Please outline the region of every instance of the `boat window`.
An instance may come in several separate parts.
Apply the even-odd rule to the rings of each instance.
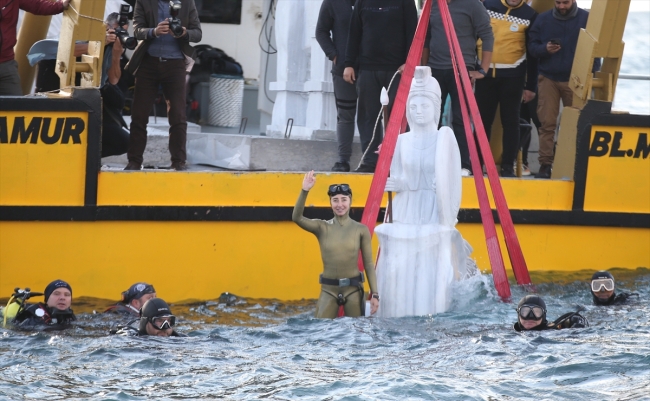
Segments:
[[[203,24],[204,23],[241,24],[241,20],[242,0],[195,0],[196,5],[200,20]]]

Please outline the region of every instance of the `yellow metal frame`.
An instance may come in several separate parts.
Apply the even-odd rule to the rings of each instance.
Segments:
[[[103,60],[103,51],[106,31],[103,21],[105,6],[105,0],[72,0],[69,9],[65,11],[62,23],[60,41],[57,54],[56,71],[61,79],[61,88],[71,87],[75,86],[76,73],[81,73],[81,87],[99,87],[101,80],[101,68]],[[76,61],[75,52],[75,42],[88,40],[88,53],[81,56],[81,62]]]
[[[631,0],[601,0],[593,2],[586,28],[580,32],[569,83],[569,87],[574,91],[573,106],[581,109],[588,99],[594,99],[612,102],[618,78],[624,48],[623,35]],[[603,58],[601,70],[594,75],[592,71],[594,58]]]

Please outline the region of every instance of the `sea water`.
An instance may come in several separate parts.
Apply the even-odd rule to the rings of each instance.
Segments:
[[[231,305],[217,300],[191,304],[171,305],[178,318],[178,331],[189,335],[185,338],[144,338],[106,335],[109,329],[119,322],[113,315],[93,314],[109,305],[107,300],[84,298],[73,301],[79,319],[73,328],[59,333],[23,333],[0,328],[0,400],[178,400],[182,399],[279,400],[650,400],[650,265],[636,270],[614,270],[619,289],[638,293],[639,299],[625,306],[592,307],[587,283],[592,272],[532,274],[537,293],[547,301],[549,319],[584,306],[583,315],[590,321],[590,328],[518,333],[513,330],[516,301],[528,292],[513,285],[513,304],[498,299],[490,275],[479,275],[456,286],[451,311],[440,315],[390,319],[367,318],[313,319],[315,300],[289,302],[236,298]],[[621,74],[650,75],[650,12],[631,12],[623,35],[626,43]],[[650,114],[650,81],[619,80],[613,108],[639,114]]]
[[[504,302],[496,295],[490,275],[478,275],[455,286],[452,309],[444,314],[391,319],[363,318],[314,319],[315,300],[288,302],[234,298],[227,304],[220,300],[171,306],[178,319],[177,330],[189,336],[182,338],[134,337],[107,334],[109,327],[117,322],[115,315],[92,314],[108,305],[106,300],[84,298],[74,301],[79,314],[74,328],[58,333],[26,333],[0,329],[0,400],[74,400],[178,400],[182,399],[275,400],[650,400],[650,269],[642,268],[634,270],[613,269],[619,289],[640,294],[629,306],[593,307],[588,285],[592,272],[532,274],[536,292],[546,300],[550,321],[565,312],[585,308],[581,313],[591,322],[589,328],[517,333],[514,329],[516,301],[528,292],[513,285],[513,302]]]
[[[620,73],[624,74],[650,76],[650,12],[630,11],[626,23],[623,40],[625,45]],[[615,93],[613,109],[629,112],[633,114],[650,114],[650,80],[637,80],[619,79]]]

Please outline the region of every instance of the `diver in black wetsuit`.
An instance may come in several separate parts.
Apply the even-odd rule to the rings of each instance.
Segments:
[[[613,275],[607,271],[599,271],[594,273],[591,279],[591,291],[594,305],[599,306],[619,305],[627,303],[629,298],[632,296],[640,296],[636,293],[628,293],[624,292],[617,294],[615,292],[615,283]]]
[[[120,313],[130,315],[134,317],[140,317],[140,309],[149,299],[156,298],[156,292],[153,286],[146,283],[140,282],[134,284],[127,290],[123,292],[121,301],[111,306],[104,311],[104,313]]]
[[[518,322],[514,324],[514,329],[518,331],[559,329],[568,328],[583,328],[589,326],[587,320],[582,316],[576,312],[571,312],[564,314],[554,321],[549,323],[546,319],[546,313],[547,311],[545,303],[542,298],[536,295],[527,295],[520,300],[517,308],[518,316]]]
[[[111,330],[109,334],[114,334],[144,336],[150,335],[154,336],[171,337],[185,337],[185,335],[180,334],[173,329],[176,322],[176,318],[172,313],[167,303],[160,298],[152,298],[145,303],[140,310],[140,318],[132,321],[127,326],[121,326],[116,330]],[[137,328],[134,324],[138,322]]]
[[[76,319],[75,315],[70,307],[72,302],[72,290],[70,285],[66,282],[62,280],[55,280],[46,287],[44,293],[45,303],[29,304],[24,304],[11,322],[15,328],[26,330],[41,330],[45,331],[54,330],[61,330],[70,327],[71,322]]]

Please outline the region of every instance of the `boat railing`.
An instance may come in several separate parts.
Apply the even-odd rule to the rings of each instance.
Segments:
[[[620,79],[633,80],[650,80],[650,75],[646,75],[628,74],[619,74],[618,78]]]

